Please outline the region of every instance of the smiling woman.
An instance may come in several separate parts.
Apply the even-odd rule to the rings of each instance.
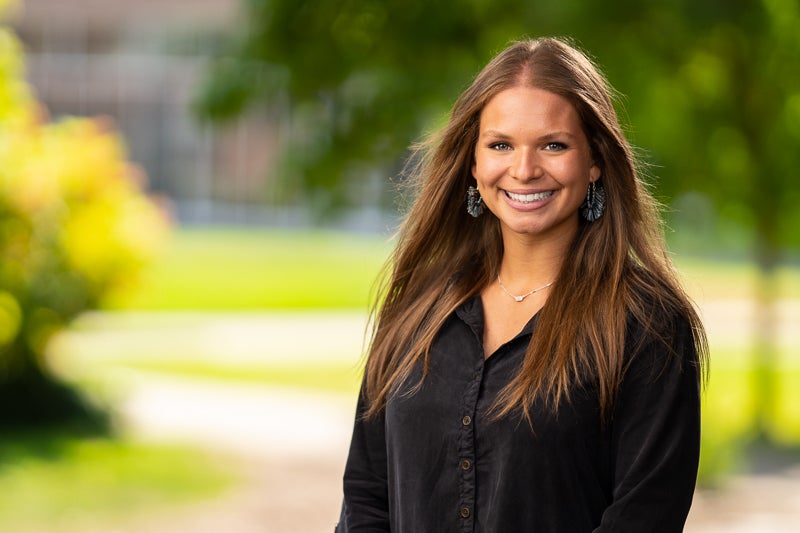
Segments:
[[[420,192],[400,232],[383,293],[375,305],[373,332],[344,481],[344,500],[338,531],[447,532],[543,531],[550,532],[681,532],[691,503],[699,457],[699,389],[707,349],[702,325],[664,250],[655,203],[638,176],[632,150],[623,135],[602,74],[583,54],[559,39],[542,39],[514,44],[492,60],[459,98],[443,131],[426,145],[416,172]]]
[[[588,185],[600,177],[599,167],[594,164],[587,139],[576,111],[568,100],[556,94],[533,87],[523,85],[502,91],[489,101],[481,114],[479,139],[475,149],[475,161],[471,170],[485,204],[500,222],[504,240],[513,239],[540,240],[549,238],[564,241],[565,245],[571,241],[578,227],[578,208],[585,198]]]

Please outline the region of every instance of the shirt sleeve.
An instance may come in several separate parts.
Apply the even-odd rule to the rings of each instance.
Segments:
[[[366,403],[362,392],[359,396],[353,434],[343,480],[344,498],[339,523],[336,528],[336,533],[388,533],[390,529],[387,476],[387,458],[385,438],[385,418],[383,414],[370,419],[365,419]]]
[[[680,326],[671,351],[661,340],[649,343],[635,355],[624,377],[611,427],[612,437],[611,445],[614,477],[612,502],[603,514],[601,524],[593,533],[624,533],[628,532],[681,533],[690,508],[696,481],[700,447],[700,386],[698,360],[689,326],[685,323]]]

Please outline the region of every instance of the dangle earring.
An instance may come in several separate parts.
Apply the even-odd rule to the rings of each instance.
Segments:
[[[599,219],[603,214],[605,207],[605,191],[602,185],[597,186],[595,182],[591,182],[586,195],[586,199],[580,207],[580,212],[583,218],[589,222],[593,222]]]
[[[476,218],[483,214],[485,207],[483,200],[478,189],[474,186],[469,186],[467,193],[467,213],[473,217]]]

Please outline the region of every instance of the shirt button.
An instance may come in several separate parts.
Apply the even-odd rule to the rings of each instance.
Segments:
[[[462,419],[462,423],[465,427],[466,426],[470,425],[472,420],[470,416],[469,415],[465,415]]]
[[[470,508],[466,506],[465,506],[461,508],[460,512],[460,516],[465,519],[470,517]]]
[[[466,471],[470,470],[472,465],[470,460],[468,459],[463,459],[460,464],[462,470]]]

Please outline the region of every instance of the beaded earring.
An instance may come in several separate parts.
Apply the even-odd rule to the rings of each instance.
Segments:
[[[598,186],[597,187],[596,182],[591,182],[586,195],[586,199],[580,207],[580,212],[583,218],[589,222],[593,222],[599,219],[603,214],[605,207],[605,191],[602,185]]]
[[[469,186],[467,193],[467,213],[473,217],[476,218],[483,214],[485,207],[483,200],[477,188],[473,186]]]

